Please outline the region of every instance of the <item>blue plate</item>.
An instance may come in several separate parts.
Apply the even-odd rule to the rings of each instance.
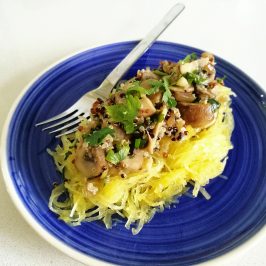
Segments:
[[[54,182],[61,181],[51,158],[46,151],[46,147],[54,147],[56,142],[50,135],[33,126],[38,122],[54,116],[74,103],[83,93],[98,86],[105,77],[128,53],[136,44],[136,42],[125,42],[95,48],[78,54],[56,65],[42,75],[28,88],[15,106],[2,141],[5,143],[3,170],[8,189],[17,206],[29,222],[49,241],[75,258],[88,263],[97,262],[93,259],[124,265],[185,265],[203,262],[224,254],[240,245],[255,234],[264,226],[266,219],[266,109],[263,101],[266,96],[262,89],[243,72],[229,63],[217,57],[217,76],[227,76],[226,85],[232,88],[237,95],[232,104],[235,121],[235,127],[232,138],[234,148],[230,153],[224,174],[228,179],[217,178],[207,186],[207,191],[213,196],[208,202],[201,196],[195,199],[182,196],[179,204],[156,215],[150,223],[145,225],[142,231],[136,236],[124,228],[124,222],[118,222],[111,231],[106,229],[101,222],[85,223],[77,227],[71,227],[58,220],[56,215],[48,209],[48,201]],[[126,77],[133,76],[137,70],[147,66],[157,67],[160,61],[164,59],[176,61],[191,52],[202,53],[198,49],[167,42],[156,42],[137,62],[130,70]]]

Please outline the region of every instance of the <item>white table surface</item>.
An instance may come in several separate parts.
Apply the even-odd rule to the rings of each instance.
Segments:
[[[24,86],[41,71],[57,60],[71,53],[91,47],[114,42],[141,38],[176,1],[172,0],[165,1],[155,0],[99,0],[95,1],[85,0],[47,0],[43,1],[25,0],[0,0],[0,129],[2,129],[5,118],[12,103]],[[211,51],[238,66],[259,83],[262,87],[266,88],[266,70],[265,66],[266,58],[266,1],[262,0],[194,0],[189,1],[183,0],[186,5],[186,9],[181,15],[167,30],[159,39],[177,42],[201,48],[201,49]],[[0,175],[0,265],[76,265],[80,264],[54,248],[33,231],[17,211],[5,189],[2,177]],[[266,265],[266,236],[252,246],[249,251],[243,252],[218,265],[234,265],[238,266],[257,265]]]

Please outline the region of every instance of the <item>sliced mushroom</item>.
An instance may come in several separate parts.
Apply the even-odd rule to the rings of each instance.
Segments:
[[[189,102],[189,103],[194,101],[196,99],[195,95],[190,92],[182,92],[176,91],[175,93],[174,91],[174,96],[176,100],[176,101],[181,102]]]
[[[178,74],[180,73],[179,66],[177,63],[165,60],[166,61],[161,61],[160,64],[163,71],[168,74],[172,74],[173,73]]]
[[[209,98],[210,98],[208,95],[200,93],[199,95],[198,93],[198,97],[199,101],[197,102],[202,103],[206,104],[207,103]]]
[[[115,132],[114,133],[114,140],[120,142],[124,140],[128,140],[128,136],[123,129],[122,130],[119,126],[113,125],[113,128]]]
[[[79,146],[76,151],[75,164],[76,167],[84,176],[88,178],[92,178],[100,175],[107,167],[107,163],[105,159],[105,153],[103,149],[99,147],[93,148],[95,147],[86,147],[82,145]]]
[[[216,96],[213,91],[214,90],[211,90],[202,85],[197,85],[196,88],[198,94],[200,95],[202,95],[200,94],[205,95],[209,98],[214,98]]]
[[[157,81],[156,79],[151,78],[149,79],[148,79],[141,81],[140,86],[146,89],[150,89],[152,87],[151,83]]]
[[[158,92],[150,95],[147,97],[151,100],[152,104],[160,103],[162,101],[162,97],[163,95],[161,91]]]
[[[156,110],[153,104],[149,98],[146,98],[148,97],[144,95],[140,100],[141,105],[138,116],[141,117],[141,116],[144,117],[148,117],[152,115],[156,112]]]
[[[209,58],[205,57],[207,58],[201,58],[197,60],[195,60],[189,63],[181,64],[180,66],[180,70],[181,74],[191,73],[192,72],[199,69],[200,68],[201,68],[208,64],[209,60]]]
[[[145,151],[144,150],[136,149],[135,149],[132,157],[128,157],[121,162],[122,167],[126,169],[128,172],[140,170],[142,167],[144,159],[144,155]]]
[[[192,92],[194,91],[194,87],[193,86],[185,87],[187,88],[176,86],[170,86],[169,89],[174,92]]]
[[[186,124],[188,124],[196,128],[204,128],[208,127],[214,123],[216,118],[217,114],[213,112],[210,104],[192,103],[179,103],[178,107],[180,111],[181,115],[181,117],[185,120]]]
[[[167,113],[167,108],[168,107],[164,106],[163,107],[161,114],[163,117],[162,121],[157,123],[153,131],[153,139],[148,133],[148,144],[146,148],[147,151],[151,154],[153,154],[154,148],[156,147],[156,143],[161,130],[163,127],[165,117]]]
[[[159,80],[159,77],[148,68],[146,69],[138,70],[137,74],[137,78],[143,81],[143,80],[152,79]]]

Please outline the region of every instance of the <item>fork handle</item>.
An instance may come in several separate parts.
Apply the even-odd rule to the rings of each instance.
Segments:
[[[120,62],[106,78],[96,90],[90,92],[91,95],[95,93],[97,97],[108,98],[110,91],[133,64],[153,43],[164,31],[175,19],[185,8],[184,4],[178,3],[173,6],[157,25],[149,32],[145,38],[141,40],[127,56]]]

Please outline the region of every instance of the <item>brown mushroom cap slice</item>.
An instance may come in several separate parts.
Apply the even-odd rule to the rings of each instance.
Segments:
[[[146,89],[150,89],[152,86],[152,84],[151,86],[152,82],[156,82],[157,80],[153,78],[149,78],[151,79],[148,79],[141,81],[140,86]]]
[[[145,150],[135,149],[132,157],[128,157],[121,162],[122,167],[126,169],[129,172],[136,171],[141,169],[143,164]]]
[[[76,151],[75,161],[75,165],[78,171],[86,177],[88,178],[92,178],[98,176],[103,172],[106,167],[107,169],[107,163],[105,159],[105,153],[103,149],[99,147],[93,148],[95,147],[85,147],[82,145],[79,146]]]
[[[154,137],[153,135],[153,139],[148,133],[148,144],[146,148],[145,149],[151,154],[153,154],[154,149],[156,145],[157,139],[161,129],[163,126],[165,117],[167,113],[167,108],[164,104],[162,111],[161,112],[162,117],[163,117],[162,121],[157,123],[153,131]]]
[[[116,125],[112,125],[114,130],[114,141],[118,142],[122,142],[124,140],[128,140],[129,138],[128,136],[123,129]]]
[[[156,111],[156,110],[153,104],[149,98],[144,95],[140,100],[141,105],[138,115],[139,117],[144,116],[142,117],[147,117],[153,115]]]
[[[190,92],[184,92],[186,91],[180,92],[181,91],[176,91],[174,92],[174,96],[176,100],[176,101],[181,102],[186,102],[190,103],[194,101],[196,99],[195,95]]]
[[[213,112],[210,104],[209,103],[205,104],[199,103],[179,103],[178,105],[179,111],[180,109],[181,116],[185,121],[185,122],[193,127],[198,128],[204,128],[208,127],[214,123],[216,118],[217,114]]]
[[[137,73],[137,78],[143,81],[143,80],[152,79],[158,80],[159,79],[158,75],[157,75],[154,73],[148,68],[147,69],[139,70]]]
[[[162,93],[163,92],[159,91],[155,93],[148,96],[148,97],[154,105],[155,104],[161,102],[162,97]],[[149,79],[142,81],[140,84],[140,86],[146,89],[151,89],[152,87],[151,83],[157,81],[156,79]]]

